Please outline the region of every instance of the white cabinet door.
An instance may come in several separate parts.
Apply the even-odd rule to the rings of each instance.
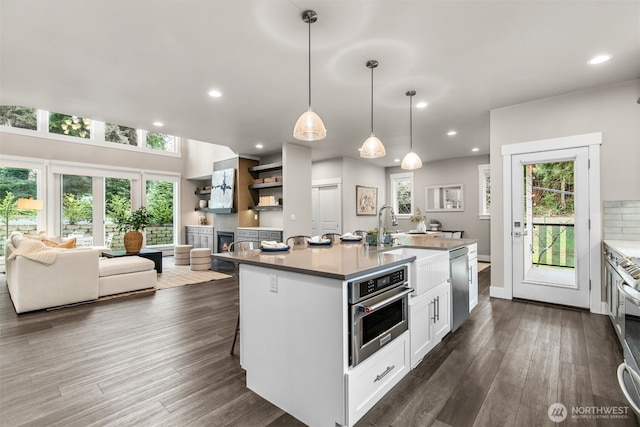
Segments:
[[[451,329],[451,286],[449,282],[445,282],[433,290],[434,310],[432,317],[434,318],[433,325],[433,335],[434,345],[440,342]]]
[[[410,341],[411,357],[411,368],[413,369],[435,345],[433,337],[432,327],[433,323],[432,318],[435,301],[431,293],[415,297],[410,298],[409,315]]]
[[[468,254],[469,276],[469,313],[478,303],[478,271],[477,248],[477,242],[468,246]]]

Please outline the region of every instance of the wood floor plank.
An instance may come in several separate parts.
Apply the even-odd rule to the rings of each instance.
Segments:
[[[239,355],[229,356],[238,310],[238,286],[235,278],[53,310],[16,315],[0,275],[0,423],[1,427],[34,426],[217,426],[299,426],[304,424],[245,388],[246,376],[239,364]],[[525,426],[553,425],[544,407],[552,396],[567,405],[626,406],[615,379],[615,369],[623,357],[607,317],[520,301],[489,298],[490,268],[479,273],[479,304],[462,327],[446,337],[430,354],[358,422],[356,426],[435,426],[440,427],[512,425]],[[636,426],[635,419],[620,420],[595,419],[597,426]],[[571,422],[576,425],[593,425],[593,420]],[[555,376],[556,385],[543,379]]]

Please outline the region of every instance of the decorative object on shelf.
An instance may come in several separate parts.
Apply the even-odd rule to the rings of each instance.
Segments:
[[[429,219],[429,226],[432,232],[433,231],[438,231],[441,229],[442,225],[437,219],[432,219]]]
[[[377,201],[377,188],[360,186],[356,185],[356,215],[362,216],[367,215],[376,215]]]
[[[199,225],[207,225],[207,220],[206,215],[200,215],[199,218]]]
[[[414,214],[410,217],[410,221],[417,224],[417,232],[422,233],[426,233],[427,229],[426,228],[425,219],[426,221],[426,216],[422,214],[419,208],[416,208],[416,210]]]
[[[323,121],[316,113],[312,111],[311,104],[311,24],[317,21],[317,13],[312,10],[307,10],[302,13],[302,20],[308,24],[309,31],[308,44],[308,96],[309,102],[307,111],[302,114],[298,119],[294,127],[293,135],[295,139],[306,141],[315,141],[324,139],[326,136],[326,130]]]
[[[378,61],[374,60],[368,60],[366,65],[371,71],[371,134],[364,142],[360,151],[360,157],[367,158],[377,158],[384,157],[386,154],[385,148],[380,139],[375,136],[374,131],[373,95],[373,71],[378,65]]]
[[[208,206],[208,200],[200,200],[199,203],[199,207],[202,208],[207,208]]]
[[[124,245],[127,253],[138,253],[142,247],[143,239],[142,231],[151,223],[152,217],[147,211],[145,206],[141,206],[136,210],[128,214],[122,214],[114,215],[113,219],[116,224],[118,232],[125,232],[124,239]]]
[[[234,179],[235,169],[230,168],[225,170],[214,171],[212,175],[211,198],[211,204],[208,206],[213,209],[226,208],[233,208]]]
[[[406,96],[409,96],[410,104],[410,151],[404,157],[401,164],[401,168],[407,170],[411,170],[418,169],[422,167],[422,162],[419,156],[413,151],[412,144],[412,98],[417,92],[413,91],[406,92]],[[424,225],[424,219],[421,224]]]

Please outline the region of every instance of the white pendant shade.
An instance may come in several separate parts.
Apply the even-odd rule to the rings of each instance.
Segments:
[[[294,127],[293,135],[295,139],[306,141],[315,141],[324,139],[326,136],[326,130],[322,119],[309,107],[307,111],[302,114],[297,121]]]
[[[409,170],[418,169],[422,167],[422,162],[419,156],[415,152],[411,151],[406,154],[402,161],[401,166],[402,169]]]
[[[367,158],[378,158],[386,156],[386,151],[381,141],[372,133],[370,137],[365,140],[360,151],[360,157]]]

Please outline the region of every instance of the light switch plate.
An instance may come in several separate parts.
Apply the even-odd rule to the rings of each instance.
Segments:
[[[271,274],[270,277],[270,291],[276,293],[278,292],[278,288],[277,277],[275,274]]]

